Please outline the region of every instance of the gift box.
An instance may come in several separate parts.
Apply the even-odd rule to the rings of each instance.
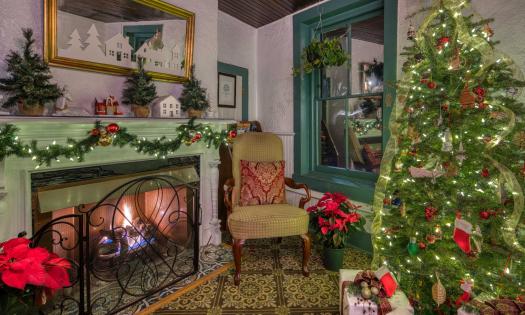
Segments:
[[[348,290],[350,286],[355,286],[354,281],[356,277],[361,271],[359,270],[341,269],[339,281],[340,303],[341,314],[347,315],[354,314],[359,314],[406,315],[414,314],[414,310],[410,304],[408,299],[404,293],[398,288],[392,296],[384,299],[385,303],[379,302],[384,305],[378,305],[371,300],[365,300],[358,294],[352,294],[353,290]],[[372,279],[372,282],[379,281],[376,279]]]

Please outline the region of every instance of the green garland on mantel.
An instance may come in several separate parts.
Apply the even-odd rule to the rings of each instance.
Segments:
[[[22,158],[30,158],[36,162],[36,169],[43,165],[49,166],[53,161],[60,162],[61,157],[71,161],[84,162],[86,154],[94,150],[96,146],[116,146],[120,147],[129,146],[138,152],[159,158],[165,158],[179,149],[183,143],[188,146],[198,142],[205,143],[208,149],[212,144],[216,150],[223,143],[229,143],[237,135],[236,130],[228,128],[229,130],[215,131],[207,125],[201,124],[195,124],[195,119],[191,119],[187,124],[182,124],[176,128],[177,133],[174,138],[161,137],[152,140],[130,133],[115,123],[103,125],[100,121],[96,121],[92,130],[88,131],[88,136],[80,140],[68,138],[65,145],[57,144],[55,140],[44,148],[34,139],[29,143],[23,143],[17,134],[19,130],[15,125],[8,124],[0,128],[0,161],[12,155]]]

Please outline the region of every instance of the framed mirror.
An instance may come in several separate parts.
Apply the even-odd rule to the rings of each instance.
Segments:
[[[155,80],[171,82],[181,82],[189,78],[192,63],[195,15],[191,12],[159,0],[44,0],[45,14],[44,55],[49,65],[116,75],[127,75],[136,68],[141,59],[144,63],[144,67]]]

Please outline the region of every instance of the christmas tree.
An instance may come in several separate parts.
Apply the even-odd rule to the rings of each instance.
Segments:
[[[62,90],[55,84],[49,83],[52,77],[49,67],[37,53],[33,52],[33,45],[35,41],[33,38],[33,31],[30,29],[23,29],[23,35],[25,40],[22,52],[11,51],[6,59],[8,78],[0,78],[0,91],[7,92],[9,97],[2,106],[7,107],[15,106],[18,102],[22,102],[26,107],[42,106],[49,102],[54,102],[63,94]]]
[[[183,84],[183,90],[179,100],[181,103],[181,108],[185,111],[192,109],[200,111],[206,110],[209,106],[209,102],[206,93],[206,89],[201,87],[201,83],[200,80],[196,79],[194,73],[194,66],[192,66],[191,71],[190,79]]]
[[[123,91],[123,95],[122,100],[124,104],[136,105],[141,106],[148,106],[157,96],[156,92],[156,88],[152,80],[151,76],[148,75],[144,69],[143,63],[142,59],[138,59],[138,71],[131,74],[131,75],[125,82],[126,86]]]
[[[439,311],[455,313],[454,309],[476,295],[480,299],[491,299],[504,296],[514,298],[524,294],[525,280],[525,231],[523,190],[525,171],[525,108],[516,98],[516,90],[525,83],[515,78],[521,75],[511,60],[495,51],[490,19],[482,19],[467,13],[470,1],[442,0],[435,6],[420,10],[428,14],[417,33],[409,32],[414,45],[405,49],[404,79],[398,84],[398,97],[390,125],[392,136],[387,145],[374,199],[375,220],[373,224],[374,268],[385,264],[396,276],[401,288],[417,305],[418,313],[433,314]]]

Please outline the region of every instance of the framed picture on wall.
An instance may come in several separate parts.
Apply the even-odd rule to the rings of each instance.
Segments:
[[[236,76],[224,73],[218,73],[218,106],[221,107],[236,108]]]

